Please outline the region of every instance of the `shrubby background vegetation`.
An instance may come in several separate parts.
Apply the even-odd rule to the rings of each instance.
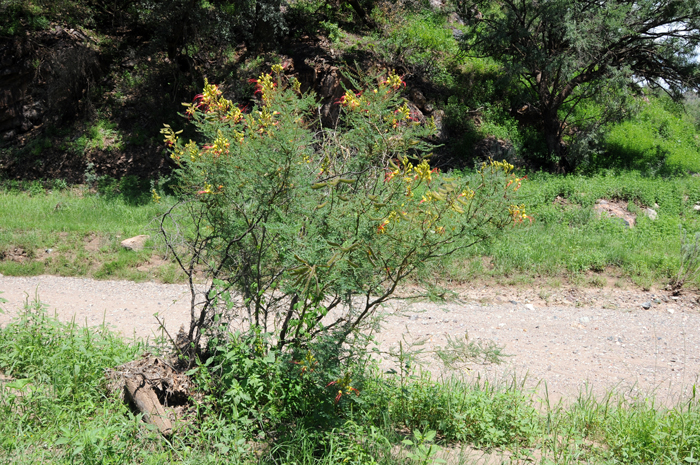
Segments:
[[[0,370],[15,379],[0,384],[0,460],[16,463],[441,463],[440,448],[459,464],[469,460],[464,445],[507,452],[514,459],[553,463],[695,463],[698,459],[698,405],[695,397],[667,410],[646,399],[596,398],[583,392],[572,404],[542,407],[517,379],[502,385],[430,378],[419,370],[409,347],[394,355],[395,369],[382,373],[364,349],[377,309],[406,279],[415,284],[482,281],[527,285],[546,280],[605,287],[607,276],[621,277],[644,289],[674,283],[696,256],[700,195],[700,111],[697,89],[698,2],[463,1],[441,4],[412,1],[350,0],[238,1],[0,0],[0,52],[8,66],[8,100],[0,119],[0,274],[43,274],[183,282],[212,279],[193,315],[180,360],[195,386],[182,427],[169,440],[144,427],[139,418],[105,388],[103,370],[135,358],[142,350],[168,351],[166,341],[150,347],[122,341],[105,329],[59,324],[35,300],[17,320],[0,330]],[[634,228],[594,212],[597,199],[623,200],[638,220]],[[497,346],[459,345],[472,360],[498,362]],[[158,230],[140,253],[121,249],[121,238]],[[684,276],[685,289],[698,288],[698,274]],[[247,323],[233,334],[225,323],[236,318]]]

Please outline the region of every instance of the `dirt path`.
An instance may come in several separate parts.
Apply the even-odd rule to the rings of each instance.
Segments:
[[[613,387],[634,395],[655,392],[658,400],[669,403],[688,393],[700,373],[700,314],[696,295],[686,295],[676,299],[662,292],[613,289],[526,289],[498,286],[458,289],[458,299],[450,304],[414,303],[394,306],[377,338],[381,351],[387,352],[402,340],[408,344],[423,340],[425,366],[436,374],[441,371],[440,365],[430,354],[436,347],[445,345],[447,334],[456,339],[464,336],[467,331],[471,339],[491,340],[505,347],[505,352],[512,355],[503,365],[474,367],[469,375],[496,380],[528,375],[528,386],[546,380],[550,395],[556,398],[573,396],[587,383],[597,394]],[[161,335],[154,313],[164,318],[169,331],[174,335],[180,326],[189,324],[189,294],[186,286],[39,276],[35,277],[0,277],[0,296],[10,301],[4,305],[6,313],[0,315],[0,325],[5,325],[21,308],[27,298],[32,299],[36,293],[61,320],[74,319],[81,324],[98,325],[104,321],[126,337],[150,338]],[[396,360],[385,354],[384,367],[396,367]]]

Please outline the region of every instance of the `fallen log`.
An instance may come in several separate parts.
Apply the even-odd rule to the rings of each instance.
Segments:
[[[143,413],[143,417],[145,421],[156,426],[164,436],[169,436],[172,432],[172,424],[152,387],[143,374],[139,373],[135,373],[125,378],[125,391],[130,399],[139,411]]]

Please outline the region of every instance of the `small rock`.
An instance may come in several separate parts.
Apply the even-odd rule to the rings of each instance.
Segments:
[[[695,204],[697,205],[694,205],[693,209],[696,211],[700,211],[700,204]]]
[[[44,250],[46,251],[45,252],[48,254],[52,253],[53,249],[49,248]]]
[[[425,97],[420,90],[416,89],[412,89],[410,93],[410,97],[414,104],[421,110],[425,110],[426,104],[427,106],[427,101]]]
[[[127,239],[126,239],[121,242],[121,246],[129,250],[138,251],[142,250],[146,241],[150,237],[147,235],[140,235]]]
[[[672,314],[676,311],[672,308],[669,308],[667,309],[668,313]]]
[[[583,317],[579,318],[579,320],[581,323],[586,323],[590,322],[590,318],[588,317]]]
[[[514,300],[510,300],[510,303],[514,305],[518,305],[518,302]]]
[[[529,310],[534,311],[535,309],[534,305],[532,304],[525,304],[525,308]]]
[[[651,302],[646,302],[641,305],[643,309],[645,309],[647,310],[651,308]]]
[[[651,220],[653,221],[657,219],[658,215],[658,214],[654,209],[648,208],[644,210],[645,215]]]

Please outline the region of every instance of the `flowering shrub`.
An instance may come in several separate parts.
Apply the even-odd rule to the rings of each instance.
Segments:
[[[180,140],[180,134],[167,125],[162,131],[176,165],[182,200],[162,217],[161,230],[179,264],[189,276],[193,299],[189,337],[198,348],[203,334],[227,323],[266,334],[266,340],[279,351],[291,347],[307,347],[320,340],[333,340],[338,347],[373,316],[378,306],[390,299],[400,282],[433,260],[486,239],[505,226],[527,218],[522,206],[511,205],[510,198],[522,180],[512,175],[512,166],[504,162],[487,162],[473,177],[450,177],[430,167],[429,158],[434,125],[417,123],[400,94],[404,84],[394,72],[379,80],[354,85],[359,91],[348,90],[338,103],[343,108],[336,128],[320,128],[315,117],[317,113],[314,96],[300,94],[297,80],[285,76],[281,66],[255,80],[258,105],[247,110],[226,99],[218,87],[209,83],[184,112],[206,143]],[[206,285],[200,290],[194,277],[203,271]],[[337,391],[348,393],[345,385]]]

